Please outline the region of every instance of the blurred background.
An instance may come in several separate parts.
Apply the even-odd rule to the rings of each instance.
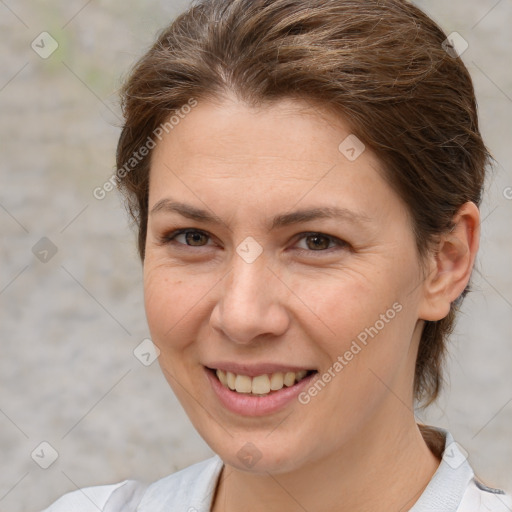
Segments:
[[[190,5],[187,0],[132,2],[111,1],[43,2],[0,0],[0,28],[5,45],[0,46],[0,240],[0,512],[39,511],[64,493],[85,486],[117,482],[129,477],[150,482],[213,454],[195,432],[159,370],[158,363],[146,366],[135,355],[141,342],[149,336],[143,309],[141,267],[136,254],[134,235],[116,190],[97,200],[92,191],[106,181],[115,169],[114,155],[121,122],[117,91],[133,62],[150,46],[159,30]],[[416,2],[449,33],[457,31],[469,45],[462,57],[474,78],[484,137],[497,162],[489,179],[482,214],[482,241],[472,292],[467,298],[450,346],[446,389],[435,407],[418,412],[418,420],[448,428],[467,453],[478,476],[486,483],[512,492],[512,239],[510,230],[512,211],[512,76],[510,58],[512,47],[512,2],[508,0],[433,0]]]

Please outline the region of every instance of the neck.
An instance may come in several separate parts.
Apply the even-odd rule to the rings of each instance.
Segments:
[[[383,422],[383,418],[377,418],[358,432],[357,436],[325,458],[313,461],[293,472],[276,474],[261,474],[249,473],[227,465],[223,469],[216,492],[212,512],[232,512],[242,510],[253,512],[280,512],[284,510],[306,510],[310,512],[345,512],[357,510],[361,512],[378,510],[384,512],[410,509],[417,500],[438,468],[439,461],[426,444],[414,419],[414,414],[398,401],[394,401],[398,404],[390,416],[387,410],[387,421]]]

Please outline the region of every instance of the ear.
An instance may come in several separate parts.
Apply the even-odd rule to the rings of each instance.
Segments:
[[[469,282],[479,244],[480,232],[480,217],[478,207],[472,202],[466,202],[458,211],[453,220],[454,226],[450,232],[442,235],[436,247],[429,258],[429,273],[423,285],[423,297],[420,304],[419,313],[420,320],[437,321],[448,315],[451,303],[461,295]]]

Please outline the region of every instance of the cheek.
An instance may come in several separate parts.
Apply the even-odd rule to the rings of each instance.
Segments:
[[[162,348],[170,338],[180,339],[174,336],[179,329],[181,321],[186,315],[187,310],[190,310],[194,297],[191,288],[183,278],[163,267],[149,263],[145,265],[144,274],[144,295],[145,309],[148,323],[154,342]]]
[[[329,273],[321,274],[306,278],[302,276],[291,282],[290,288],[294,291],[294,295],[291,299],[290,305],[294,303],[297,319],[307,330],[311,330],[311,338],[316,340],[320,336],[332,345],[333,350],[341,350],[340,341],[343,340],[342,345],[353,338],[366,327],[373,324],[393,303],[396,299],[394,287],[386,287],[371,276],[365,274],[347,270],[333,274]]]
[[[402,364],[408,353],[413,331],[417,318],[414,299],[410,294],[410,281],[406,275],[414,275],[414,269],[408,269],[402,266],[400,273],[389,264],[378,268],[382,271],[371,273],[361,268],[359,273],[353,270],[344,272],[342,277],[335,277],[329,273],[317,275],[314,279],[299,279],[291,286],[297,296],[296,318],[308,335],[328,357],[324,362],[328,366],[333,364],[339,355],[349,362],[350,371],[337,372],[345,374],[355,371],[355,375],[368,374],[370,368],[380,368],[391,371]]]
[[[204,274],[199,275],[188,274],[185,269],[171,266],[147,259],[144,268],[144,298],[147,321],[154,342],[162,351],[184,349],[194,338],[193,331],[199,326],[202,313],[208,306],[208,292],[214,287],[215,281],[212,275]]]
[[[336,323],[337,335],[335,341],[323,344],[328,357],[320,375],[326,384],[310,387],[302,397],[303,401],[311,400],[312,404],[316,403],[323,422],[327,426],[326,431],[334,443],[338,437],[350,437],[377,409],[381,403],[389,397],[399,405],[408,402],[412,375],[414,355],[410,348],[411,334],[411,324],[415,324],[411,312],[396,302],[379,307],[375,305],[372,311],[368,312],[362,308],[359,317],[341,315]]]

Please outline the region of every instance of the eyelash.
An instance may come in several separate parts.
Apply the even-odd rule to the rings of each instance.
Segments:
[[[208,244],[201,246],[194,246],[177,242],[173,239],[182,234],[191,233],[199,233],[206,236],[211,240],[211,236],[206,232],[201,230],[188,228],[173,231],[161,237],[160,241],[161,245],[167,245],[172,243],[176,243],[184,247],[206,247]],[[297,235],[296,243],[301,240],[306,238],[309,236],[317,236],[328,239],[330,243],[334,243],[340,249],[345,249],[350,247],[348,243],[336,237],[319,232],[304,232]],[[332,247],[325,249],[313,250],[300,248],[298,251],[310,253],[320,253],[320,255],[331,252]]]

